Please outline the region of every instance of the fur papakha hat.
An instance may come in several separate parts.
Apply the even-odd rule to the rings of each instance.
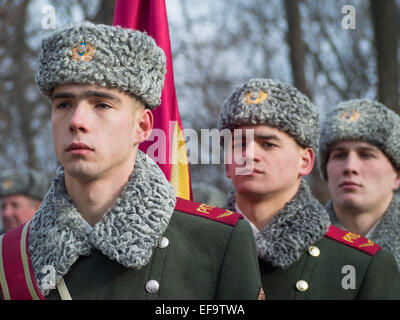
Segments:
[[[319,115],[315,106],[307,97],[294,87],[288,84],[269,79],[251,79],[235,89],[224,103],[220,114],[218,126],[219,130],[227,129],[234,129],[241,126],[254,125],[267,125],[279,129],[293,137],[296,142],[304,148],[309,147],[313,149],[317,152],[319,137]]]
[[[23,195],[35,199],[39,200],[43,200],[44,197],[50,186],[51,179],[48,176],[41,172],[36,170],[31,169],[25,172],[17,170],[7,170],[1,173],[0,178],[0,197],[4,197],[14,195]]]
[[[132,94],[142,100],[148,109],[153,109],[161,103],[161,93],[164,83],[166,68],[166,58],[163,50],[156,45],[154,39],[142,32],[116,26],[98,25],[87,22],[57,31],[42,41],[38,70],[35,79],[37,84],[43,95],[50,97],[55,87],[67,84],[84,84],[97,85],[109,88],[114,88]]]
[[[320,172],[324,179],[327,180],[326,168],[329,157],[330,150],[338,143],[342,141],[362,141],[370,143],[380,149],[388,158],[396,169],[400,169],[400,116],[381,103],[367,99],[354,99],[340,103],[327,113],[321,129],[320,148],[319,147],[320,157]]]

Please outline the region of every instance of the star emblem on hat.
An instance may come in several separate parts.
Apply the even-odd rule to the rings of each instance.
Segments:
[[[347,121],[354,122],[358,121],[361,115],[358,111],[354,110],[350,110],[352,111],[347,111],[343,113],[340,117],[343,121]]]
[[[13,181],[9,179],[6,179],[2,181],[2,187],[4,190],[8,190],[12,188],[13,186]]]
[[[255,104],[259,104],[267,99],[268,95],[267,93],[261,90],[256,89],[246,94],[246,104],[248,105]]]
[[[83,41],[81,43],[72,48],[72,58],[73,60],[82,61],[89,61],[93,60],[96,50],[96,48],[91,44],[87,42]]]

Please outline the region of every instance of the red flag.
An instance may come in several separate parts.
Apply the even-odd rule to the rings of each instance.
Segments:
[[[192,194],[189,169],[187,158],[186,147],[183,135],[183,131],[178,109],[174,82],[171,49],[165,0],[116,0],[113,25],[118,25],[123,27],[146,32],[155,39],[158,46],[164,50],[167,61],[166,65],[167,69],[166,77],[161,98],[161,105],[156,108],[153,112],[154,116],[154,125],[153,134],[148,140],[141,144],[139,148],[153,158],[160,167],[177,192],[177,196],[186,199],[192,199]],[[167,141],[163,141],[158,134],[161,129]]]

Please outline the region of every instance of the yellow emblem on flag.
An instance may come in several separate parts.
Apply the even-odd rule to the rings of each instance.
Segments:
[[[344,121],[357,122],[361,115],[358,111],[354,110],[352,110],[349,112],[347,111],[342,114],[340,118]]]
[[[256,89],[246,94],[246,103],[247,105],[254,104],[259,104],[267,99],[268,95],[267,93],[261,90]]]
[[[170,181],[176,192],[177,196],[190,201],[190,189],[191,191],[190,183],[188,161],[185,141],[183,133],[180,128],[177,121],[175,124],[172,141],[172,149],[171,151],[172,155],[171,174]]]
[[[84,41],[72,48],[72,58],[73,60],[82,61],[89,61],[93,60],[96,50],[96,48],[91,44],[84,42]]]

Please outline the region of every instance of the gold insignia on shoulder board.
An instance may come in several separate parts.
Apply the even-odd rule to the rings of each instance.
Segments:
[[[358,111],[354,110],[344,112],[340,117],[343,121],[347,121],[354,122],[358,121],[361,115]]]
[[[82,41],[81,43],[72,48],[72,58],[73,60],[82,61],[89,61],[93,60],[96,50],[96,48],[91,44],[87,42]]]
[[[354,241],[361,237],[360,235],[350,232],[346,233],[342,238],[346,241],[351,242],[349,243],[354,243]]]
[[[254,104],[259,104],[267,99],[268,95],[267,93],[261,90],[256,89],[246,94],[246,103],[247,105]]]
[[[207,214],[209,214],[211,210],[215,208],[215,206],[212,206],[202,203],[196,208],[196,211],[201,212]]]
[[[4,190],[8,190],[12,188],[14,183],[13,182],[13,181],[9,179],[5,179],[7,180],[2,181],[2,187]]]
[[[225,212],[221,214],[216,217],[217,219],[229,216],[233,214],[235,212],[229,211],[231,210],[226,210]]]
[[[360,245],[359,244],[359,248],[373,246],[375,245],[375,243],[368,239],[366,239],[367,241],[368,242]]]

